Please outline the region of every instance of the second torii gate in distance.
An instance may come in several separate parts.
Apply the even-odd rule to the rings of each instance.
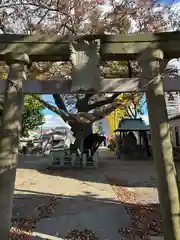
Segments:
[[[152,138],[153,156],[158,175],[158,185],[165,239],[169,239],[174,240],[178,233],[180,226],[178,215],[180,211],[178,187],[177,187],[175,166],[173,160],[173,155],[166,107],[164,97],[164,87],[166,91],[180,90],[178,80],[173,78],[173,87],[170,86],[170,80],[165,76],[165,81],[163,87],[163,69],[169,59],[173,58],[180,57],[180,32],[175,33],[170,33],[125,35],[77,36],[69,36],[65,37],[57,36],[35,36],[3,35],[0,39],[0,60],[5,60],[10,67],[8,79],[1,92],[5,91],[4,107],[2,121],[2,135],[0,143],[0,165],[1,169],[6,169],[17,164],[18,146],[20,134],[23,103],[23,92],[30,93],[31,83],[26,80],[27,65],[28,67],[31,61],[66,61],[71,60],[73,65],[72,72],[72,81],[67,83],[65,93],[67,90],[76,92],[80,90],[88,91],[114,92],[116,87],[119,92],[138,91],[144,91],[146,94],[148,109]],[[106,80],[100,81],[100,62],[105,60],[107,61],[120,60],[137,60],[142,68],[141,78],[132,79]],[[8,180],[9,205],[10,204],[13,185],[11,181]],[[10,178],[15,179],[15,167],[12,173],[0,180],[4,181]],[[43,82],[39,90],[33,90],[37,93],[46,93],[51,90],[43,91]],[[48,86],[46,85],[46,89],[50,89],[54,81],[50,81]],[[7,239],[7,232],[4,232],[3,240]],[[63,87],[59,81],[60,85],[55,88],[59,90]],[[6,191],[0,191],[2,199]],[[6,207],[5,213],[10,215],[10,211]],[[3,231],[3,223],[0,227],[0,232]],[[3,208],[0,201],[0,208]],[[120,82],[123,87],[121,90]],[[133,84],[133,87],[128,85]],[[40,84],[36,82],[36,85]]]

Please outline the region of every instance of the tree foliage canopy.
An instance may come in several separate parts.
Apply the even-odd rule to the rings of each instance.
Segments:
[[[39,102],[38,100],[34,99],[34,97],[30,95],[26,95],[24,101],[24,107],[22,123],[22,136],[28,136],[28,131],[36,129],[36,128],[44,123],[44,115],[42,111],[44,109],[44,105]],[[38,95],[35,97],[40,98]]]
[[[29,136],[28,135],[28,131],[36,129],[36,128],[44,123],[44,115],[42,111],[44,109],[44,105],[37,100],[40,99],[40,96],[36,95],[37,101],[33,96],[29,95],[26,95],[24,99],[24,105],[22,121],[22,131],[21,135],[25,137]],[[2,117],[3,101],[3,97],[1,97],[0,102],[0,114]]]

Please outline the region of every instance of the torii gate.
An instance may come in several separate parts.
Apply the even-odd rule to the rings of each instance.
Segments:
[[[158,174],[158,186],[161,205],[165,239],[175,240],[180,225],[178,216],[180,212],[178,187],[176,181],[176,173],[173,160],[173,154],[169,128],[167,112],[164,97],[164,91],[180,91],[180,82],[178,77],[170,79],[166,76],[162,75],[164,66],[169,59],[180,57],[180,32],[169,33],[124,35],[69,36],[63,37],[57,35],[53,36],[41,36],[1,35],[0,40],[0,60],[5,60],[9,67],[8,81],[4,82],[0,82],[1,92],[6,91],[4,102],[5,106],[2,119],[2,134],[0,142],[0,170],[2,171],[11,168],[12,170],[0,175],[0,199],[9,199],[9,205],[4,201],[0,201],[0,208],[4,210],[4,218],[0,226],[0,233],[10,220],[11,210],[6,207],[11,205],[17,159],[20,134],[23,105],[23,93],[51,93],[55,92],[62,93],[70,91],[87,90],[91,90],[101,92],[119,92],[144,91],[146,94],[148,109],[152,138],[153,156]],[[72,82],[64,82],[62,79],[54,81],[39,81],[26,80],[27,67],[29,66],[31,61],[67,61],[71,60],[73,64]],[[140,78],[125,79],[126,78],[114,79],[100,79],[100,61],[105,61],[121,60],[137,60],[142,68],[142,73]],[[6,228],[3,237],[4,240],[8,239],[7,232]],[[3,186],[3,182],[6,182],[6,192]],[[170,220],[167,216],[171,216]]]

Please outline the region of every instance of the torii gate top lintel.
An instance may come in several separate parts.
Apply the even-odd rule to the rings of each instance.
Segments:
[[[132,78],[101,79],[100,74],[100,61],[127,60],[139,60],[139,56],[143,53],[147,54],[147,49],[151,50],[151,48],[160,49],[163,53],[163,58],[167,60],[180,57],[180,32],[165,32],[163,33],[146,33],[126,35],[81,35],[77,36],[43,35],[1,35],[0,42],[0,61],[5,59],[8,64],[6,57],[8,52],[21,53],[27,54],[31,61],[70,61],[73,63],[72,74],[72,81],[68,81],[59,77],[58,79],[49,81],[50,80],[44,81],[33,80],[33,85],[31,80],[27,80],[23,85],[23,93],[38,93],[42,94],[75,92],[79,89],[93,89],[99,92],[123,92],[146,91],[148,81],[145,76]],[[176,76],[170,79],[168,75],[165,75],[163,83],[165,92],[180,91],[180,77]],[[4,92],[6,84],[6,81],[0,81],[0,93]],[[92,44],[92,40],[97,42],[100,44]],[[85,43],[90,42],[87,44],[82,44]]]
[[[75,41],[84,40],[91,41],[96,39],[100,39],[100,58],[102,61],[107,60],[107,61],[120,60],[135,60],[139,54],[149,47],[153,45],[153,46],[161,49],[164,53],[164,57],[168,59],[176,58],[180,58],[180,48],[179,44],[180,38],[180,32],[166,32],[162,33],[143,33],[124,35],[120,34],[116,35],[75,35],[70,36],[50,35],[17,35],[5,34],[1,35],[0,40],[0,60],[4,60],[4,55],[6,52],[17,51],[22,51],[28,54],[31,60],[36,62],[41,61],[68,61],[70,56],[69,44]]]

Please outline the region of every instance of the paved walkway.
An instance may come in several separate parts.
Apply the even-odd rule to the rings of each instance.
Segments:
[[[89,170],[56,170],[51,173],[44,171],[48,165],[47,159],[32,158],[28,158],[24,161],[20,162],[17,174],[15,188],[15,194],[13,212],[13,219],[33,217],[37,219],[37,223],[33,239],[43,240],[41,239],[63,239],[68,233],[70,231],[77,228],[81,230],[88,229],[93,231],[100,240],[120,240],[121,238],[118,232],[118,228],[127,227],[129,223],[129,219],[124,208],[119,202],[114,192],[106,180],[105,176],[102,171],[93,169]]]

